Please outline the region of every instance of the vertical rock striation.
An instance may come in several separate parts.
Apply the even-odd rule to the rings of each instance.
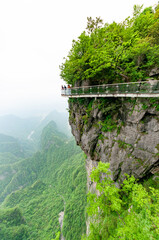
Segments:
[[[159,100],[155,99],[143,99],[109,98],[100,98],[96,100],[87,98],[83,99],[69,99],[69,121],[77,143],[80,146],[87,156],[86,168],[89,176],[92,167],[97,166],[98,161],[109,162],[113,180],[114,180],[120,184],[124,178],[124,174],[134,175],[137,179],[141,179],[149,174],[153,174],[157,172],[159,168]],[[94,188],[88,176],[88,188]]]

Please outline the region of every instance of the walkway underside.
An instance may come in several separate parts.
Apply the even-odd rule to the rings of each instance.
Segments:
[[[89,97],[91,98],[96,97],[94,98],[98,97],[96,98],[101,97],[129,97],[133,98],[137,97],[150,98],[152,97],[153,98],[159,97],[159,93],[157,94],[133,94],[130,93],[126,94],[89,94],[73,95],[64,95],[65,97],[74,98],[83,98],[81,97],[89,98]]]

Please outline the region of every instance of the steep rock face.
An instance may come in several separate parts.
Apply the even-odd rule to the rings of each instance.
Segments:
[[[114,180],[120,184],[123,181],[125,173],[132,175],[139,179],[143,178],[148,174],[154,174],[157,170],[158,172],[159,160],[159,100],[155,99],[143,99],[107,98],[101,98],[97,99],[77,99],[69,100],[69,109],[70,115],[69,120],[72,130],[72,132],[75,137],[77,144],[80,145],[87,156],[86,168],[87,168],[88,176],[93,166],[97,166],[98,161],[109,162],[113,180]],[[91,183],[88,177],[88,188],[91,188]]]

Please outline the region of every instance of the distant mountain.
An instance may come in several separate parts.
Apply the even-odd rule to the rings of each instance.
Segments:
[[[31,134],[30,138],[34,140],[35,141],[40,138],[40,136],[44,127],[51,121],[54,121],[56,124],[58,131],[59,131],[67,135],[67,136],[71,136],[70,125],[69,127],[68,118],[68,114],[67,112],[63,113],[60,113],[55,110],[50,113],[44,118],[43,119],[38,126],[34,130]]]
[[[56,111],[52,111],[52,112],[48,114],[45,118],[43,118],[34,130],[32,130],[28,136],[28,140],[32,141],[36,146],[38,150],[39,146],[40,148],[40,140],[43,128],[50,122],[53,121],[55,122],[58,132],[64,133],[67,137],[69,137],[71,136],[71,132],[70,127],[68,121],[68,114],[67,112],[63,113],[60,113]]]
[[[52,120],[56,123],[57,127],[57,129],[61,132],[65,133],[66,135],[70,136],[71,131],[70,130],[69,121],[68,123],[69,116],[68,112],[59,112],[55,110],[51,112],[45,117],[45,119],[43,121],[43,125],[46,121],[47,123],[50,122]]]
[[[62,145],[67,138],[66,135],[65,135],[57,130],[56,123],[53,121],[51,121],[43,130],[41,135],[40,146],[41,144],[41,149],[46,150],[50,148],[50,146],[59,147]]]
[[[56,124],[59,131],[62,132],[68,136],[71,136],[70,128],[68,122],[68,114],[69,113],[65,112],[62,113],[57,111],[53,111],[44,117],[35,117],[25,118],[25,119],[12,115],[10,115],[0,116],[0,133],[3,134],[15,137],[20,139],[27,140],[31,141],[37,145],[39,144],[39,140],[42,132],[42,130],[50,121],[54,121]]]
[[[41,118],[39,117],[28,118],[24,119],[13,115],[6,115],[4,116],[0,116],[0,133],[11,136],[22,139],[27,139],[28,136],[33,129],[35,129],[40,122]]]

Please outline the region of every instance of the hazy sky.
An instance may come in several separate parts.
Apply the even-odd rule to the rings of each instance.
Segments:
[[[67,55],[72,45],[72,40],[77,38],[86,27],[87,23],[87,17],[91,16],[94,18],[100,16],[104,21],[109,23],[113,21],[120,22],[132,14],[134,4],[144,5],[144,7],[153,6],[159,1],[155,0],[80,0],[5,0],[0,0],[0,115],[9,113],[22,114],[26,111],[26,115],[32,111],[35,115],[41,112],[48,112],[54,109],[62,111],[67,107],[67,99],[60,96],[60,87],[62,83],[60,76],[59,66]]]

